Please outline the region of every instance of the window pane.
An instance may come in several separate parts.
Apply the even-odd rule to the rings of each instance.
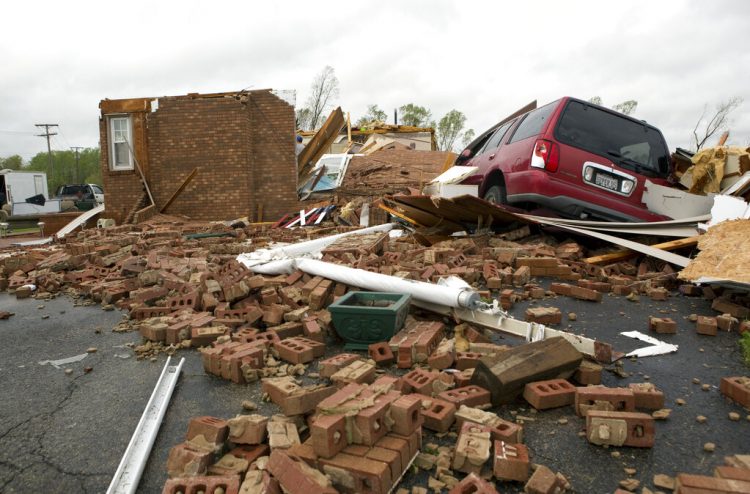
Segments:
[[[114,167],[129,167],[129,151],[125,143],[115,143],[115,160]]]
[[[509,142],[516,142],[539,134],[546,123],[548,118],[558,103],[554,102],[527,114],[515,131],[514,134]]]
[[[613,152],[657,172],[666,172],[668,165],[668,154],[658,131],[644,123],[631,120],[576,101],[571,101],[565,109],[558,125],[557,134],[560,141],[618,161],[617,157],[612,155]]]

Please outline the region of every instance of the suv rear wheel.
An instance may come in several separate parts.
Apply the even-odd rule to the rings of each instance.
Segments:
[[[489,202],[496,204],[506,204],[506,193],[504,185],[493,185],[486,191],[484,195],[484,199]]]

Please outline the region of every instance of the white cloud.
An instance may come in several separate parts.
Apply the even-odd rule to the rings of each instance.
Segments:
[[[61,124],[56,146],[98,144],[98,102],[102,99],[221,91],[248,88],[297,89],[299,102],[305,102],[311,80],[326,65],[334,66],[342,90],[338,103],[356,119],[369,104],[378,104],[392,118],[393,108],[412,102],[429,107],[437,119],[453,107],[466,113],[469,125],[479,132],[534,98],[542,104],[566,95],[588,98],[598,94],[609,106],[630,98],[640,102],[635,115],[661,128],[671,148],[690,146],[690,133],[705,104],[712,105],[731,96],[741,96],[747,102],[734,114],[731,143],[750,143],[750,96],[744,68],[750,61],[750,32],[746,29],[750,1],[635,1],[619,3],[538,1],[515,4],[504,2],[274,2],[148,2],[139,0],[120,4],[109,2],[13,2],[4,8],[8,21],[0,35],[0,60],[4,61],[0,84],[0,156],[20,153],[27,158],[47,148],[32,125],[43,121]]]

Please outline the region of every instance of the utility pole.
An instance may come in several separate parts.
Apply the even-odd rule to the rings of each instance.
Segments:
[[[45,127],[45,134],[39,134],[36,136],[46,137],[47,141],[48,153],[48,160],[50,175],[53,170],[53,160],[51,152],[50,136],[57,135],[57,133],[50,133],[50,127],[58,127],[58,124],[35,124],[35,126],[40,127]]]
[[[75,151],[76,163],[76,183],[80,183],[79,162],[79,150],[85,148],[81,147],[76,146],[70,148]]]

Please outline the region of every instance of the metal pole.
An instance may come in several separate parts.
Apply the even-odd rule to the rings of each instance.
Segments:
[[[48,161],[49,173],[52,174],[53,170],[53,160],[51,152],[51,148],[50,137],[58,134],[49,132],[50,127],[58,127],[58,124],[35,124],[35,126],[40,127],[45,127],[45,133],[36,136],[46,137],[48,150]]]

